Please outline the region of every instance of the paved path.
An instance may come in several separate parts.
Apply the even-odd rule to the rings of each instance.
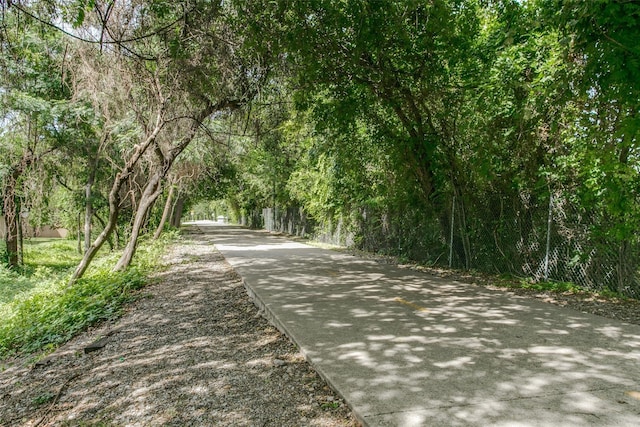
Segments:
[[[366,426],[640,426],[640,327],[549,305],[538,301],[434,277],[429,275],[306,245],[261,232],[200,222],[203,232],[213,233],[216,246],[241,276],[259,305],[263,306],[268,317],[297,344],[316,368],[345,399]]]

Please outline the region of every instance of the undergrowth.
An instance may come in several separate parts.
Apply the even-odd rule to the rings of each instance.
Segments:
[[[0,359],[13,355],[33,353],[37,351],[54,349],[91,325],[101,321],[117,318],[121,313],[125,304],[135,298],[137,290],[145,285],[151,272],[160,268],[159,259],[167,244],[177,237],[173,232],[156,241],[141,241],[133,265],[124,272],[112,272],[111,269],[118,257],[119,253],[109,253],[95,260],[85,276],[72,286],[68,286],[68,280],[77,262],[73,257],[65,258],[69,253],[63,241],[43,245],[38,251],[40,262],[35,263],[27,260],[26,254],[23,274],[0,268],[0,291],[4,299],[0,301]]]
[[[494,277],[490,284],[500,287],[516,289],[524,289],[542,292],[548,292],[574,294],[593,295],[603,298],[615,300],[630,300],[631,298],[620,293],[605,289],[596,290],[581,286],[571,282],[547,280],[538,281],[527,278],[519,278],[506,275]]]
[[[588,290],[571,282],[557,281],[535,281],[531,279],[513,277],[506,275],[495,277],[492,284],[502,287],[517,288],[527,289],[539,291],[546,291],[562,293],[563,292],[569,292],[573,293],[588,292]]]

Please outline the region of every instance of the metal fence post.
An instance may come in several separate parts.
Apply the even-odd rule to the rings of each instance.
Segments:
[[[550,245],[551,229],[553,217],[553,194],[554,193],[550,192],[549,205],[548,216],[547,231],[546,246],[544,268],[544,278],[546,282],[549,277],[549,263]]]
[[[454,192],[453,197],[452,204],[450,232],[450,237],[449,258],[449,268],[452,268],[453,247],[454,229],[454,224],[455,202],[456,196]]]

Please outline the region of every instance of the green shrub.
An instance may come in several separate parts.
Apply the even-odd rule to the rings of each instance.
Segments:
[[[23,291],[16,291],[10,301],[3,301],[0,306],[0,358],[19,353],[30,353],[44,349],[52,349],[65,342],[91,325],[101,321],[118,317],[125,304],[135,298],[137,290],[145,285],[149,273],[158,268],[158,259],[173,236],[167,236],[159,241],[141,244],[136,256],[135,264],[123,272],[112,272],[111,268],[114,264],[118,254],[110,254],[95,261],[85,276],[72,286],[67,285],[70,272],[67,267],[65,274],[56,274],[52,267],[44,267],[34,268],[29,278],[6,270],[0,270],[0,281],[3,275],[18,280],[16,287]],[[3,286],[8,288],[5,280]]]

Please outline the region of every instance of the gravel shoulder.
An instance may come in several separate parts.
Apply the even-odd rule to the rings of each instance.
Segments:
[[[217,251],[206,235],[190,234],[164,258],[168,268],[155,276],[154,283],[143,290],[139,298],[118,321],[87,331],[37,363],[34,358],[0,362],[0,426],[147,426],[151,425],[198,426],[301,426],[354,427],[359,425],[343,402],[314,371],[288,339],[264,319],[248,297],[240,279]],[[84,348],[102,339],[104,347],[86,354]]]

